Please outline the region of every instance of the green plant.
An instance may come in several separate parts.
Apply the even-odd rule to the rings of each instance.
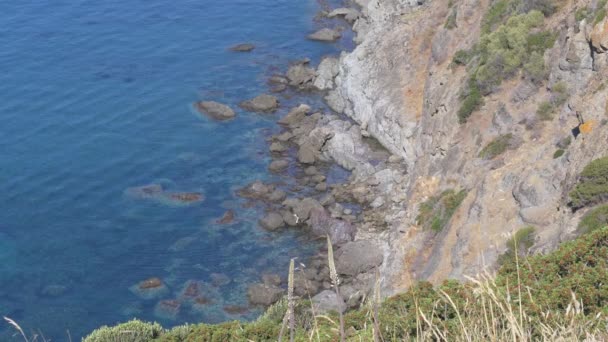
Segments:
[[[565,150],[561,149],[557,149],[559,150],[556,150],[553,156],[553,159],[555,159],[559,158],[565,154]]]
[[[472,113],[478,109],[484,104],[484,100],[480,90],[476,83],[474,78],[469,81],[469,85],[467,93],[463,96],[463,100],[460,108],[457,114],[461,124],[466,122],[468,118],[472,115]]]
[[[454,55],[452,62],[453,65],[467,65],[475,55],[474,50],[458,50]]]
[[[149,323],[136,320],[132,320],[113,327],[103,326],[95,330],[82,341],[85,342],[121,342],[125,341],[134,342],[147,342],[159,337],[165,330],[157,323]]]
[[[418,225],[436,232],[440,232],[449,222],[455,212],[465,198],[466,198],[467,192],[463,190],[456,192],[450,189],[430,198],[426,202],[421,203],[417,220]]]
[[[592,209],[587,213],[583,217],[580,222],[578,226],[578,232],[582,234],[588,233],[599,229],[604,227],[608,225],[608,205],[602,205]]]
[[[587,6],[586,6],[579,8],[575,13],[575,19],[578,23],[579,22],[585,19],[589,18],[590,14],[591,14]]]
[[[546,101],[541,103],[540,103],[537,109],[536,114],[539,120],[546,121],[552,121],[555,108],[551,102]]]
[[[566,83],[562,81],[561,81],[552,86],[551,92],[552,90],[552,98],[551,100],[553,104],[557,107],[559,107],[563,105],[568,100],[569,96],[568,89]]]
[[[450,14],[447,18],[444,28],[451,30],[457,27],[457,9],[453,9],[450,13]]]
[[[483,159],[490,160],[505,152],[509,147],[514,136],[510,133],[507,134],[501,135],[496,138],[485,146],[480,152],[478,156]]]
[[[575,209],[578,209],[586,206],[600,203],[608,200],[608,156],[591,161],[583,170],[575,187],[570,193],[570,206]]]

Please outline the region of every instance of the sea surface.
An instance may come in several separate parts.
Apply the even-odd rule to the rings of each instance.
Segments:
[[[288,109],[287,105],[277,115],[264,116],[239,110],[236,103],[267,91],[266,78],[275,72],[284,71],[289,61],[308,56],[316,64],[322,56],[336,54],[344,43],[328,44],[307,41],[304,37],[318,27],[313,18],[321,6],[313,0],[52,0],[0,1],[0,247],[0,314],[16,320],[28,334],[39,333],[54,341],[67,341],[67,330],[75,342],[99,325],[117,323],[135,317],[171,326],[187,322],[218,322],[231,319],[254,319],[260,312],[253,308],[242,314],[229,314],[223,309],[228,305],[246,306],[245,286],[265,272],[285,272],[290,257],[304,257],[317,247],[297,232],[268,233],[258,228],[259,208],[246,208],[234,192],[254,179],[269,179],[266,136],[279,130],[274,120]],[[192,280],[202,282],[210,303],[197,308],[184,303],[175,314],[156,309],[158,301],[179,299],[181,290]],[[165,192],[202,192],[206,200],[188,205],[152,197],[133,196],[132,187],[159,184]],[[193,111],[192,103],[205,98],[232,105],[238,117],[230,122],[216,123]],[[169,286],[166,292],[152,299],[142,298],[129,288],[150,277],[158,277]],[[233,53],[226,48],[241,42],[252,42],[258,47],[251,53]],[[236,222],[226,227],[214,223],[229,208],[238,213]],[[10,326],[0,321],[0,340],[18,340]],[[213,272],[229,277],[230,284],[211,286]],[[298,100],[281,99],[285,105]]]

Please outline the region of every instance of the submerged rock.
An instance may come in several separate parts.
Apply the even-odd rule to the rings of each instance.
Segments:
[[[216,224],[225,225],[233,223],[235,219],[235,212],[232,210],[227,210],[223,215],[222,217],[216,220]]]
[[[337,40],[341,37],[341,33],[339,31],[332,29],[326,28],[324,28],[311,34],[307,36],[308,39],[313,40],[327,42],[332,42]]]
[[[236,115],[232,109],[226,105],[217,102],[211,101],[201,101],[196,103],[196,107],[199,112],[206,115],[211,118],[217,120],[226,120],[234,118]]]
[[[279,172],[284,170],[288,168],[289,164],[289,161],[285,159],[280,159],[271,162],[268,168],[270,172]]]
[[[179,313],[181,307],[181,303],[177,300],[173,299],[171,300],[162,300],[158,302],[155,308],[155,315],[160,318],[174,320]]]
[[[148,199],[157,197],[162,194],[164,190],[161,184],[150,184],[148,185],[127,188],[125,191],[125,194],[132,197],[144,199]]]
[[[255,112],[268,113],[276,111],[279,105],[279,101],[275,96],[263,94],[252,99],[244,101],[240,103],[240,107],[248,111]]]
[[[246,306],[232,305],[225,305],[223,308],[224,312],[230,315],[243,315],[249,312],[249,310]]]
[[[231,47],[230,46],[230,50],[236,52],[250,52],[254,50],[256,46],[250,43],[242,43],[240,44],[235,45]]]
[[[217,287],[226,285],[230,283],[231,283],[231,279],[227,275],[219,273],[212,273],[210,276],[212,284],[212,285]]]
[[[160,297],[168,293],[168,288],[160,278],[154,277],[142,281],[137,284],[130,287],[130,291],[136,295],[143,299],[152,299]]]
[[[173,201],[179,202],[185,204],[189,204],[202,201],[204,200],[204,196],[200,193],[196,192],[181,192],[179,193],[172,193],[168,195],[168,198]]]

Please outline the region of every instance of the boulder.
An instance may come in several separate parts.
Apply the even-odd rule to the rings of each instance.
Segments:
[[[332,218],[330,214],[322,207],[316,207],[310,211],[310,217],[309,224],[313,234],[321,237],[329,235],[334,245],[341,245],[349,242],[354,239],[356,232],[356,228],[346,221],[340,220],[336,218]]]
[[[254,98],[240,103],[240,107],[248,111],[255,112],[268,113],[276,111],[279,105],[279,101],[275,96],[263,94]]]
[[[217,102],[211,101],[201,101],[196,103],[197,110],[201,113],[206,115],[211,118],[217,120],[228,120],[234,118],[236,115],[232,109],[226,105]]]
[[[290,66],[286,75],[290,86],[306,89],[312,87],[312,85],[316,76],[316,72],[313,68],[309,67],[304,63],[299,63]]]
[[[306,221],[310,216],[311,211],[314,209],[321,209],[323,208],[317,200],[313,198],[304,198],[292,207],[293,212],[298,218],[300,222]]]
[[[595,51],[599,53],[603,53],[608,51],[608,18],[604,18],[603,20],[594,26],[590,34],[589,40]]]
[[[273,231],[283,227],[285,224],[284,220],[282,215],[276,212],[271,212],[261,219],[260,219],[259,223],[262,227],[263,228],[267,230]]]
[[[329,312],[341,312],[343,313],[346,309],[346,305],[341,297],[338,297],[334,290],[324,290],[312,298],[312,302],[315,308],[315,314],[325,314]]]
[[[327,16],[328,18],[343,17],[347,22],[352,23],[358,19],[360,15],[360,14],[357,10],[349,8],[337,8],[328,13]]]
[[[336,253],[336,268],[338,273],[353,277],[361,273],[363,273],[381,265],[383,261],[383,252],[376,243],[368,240],[361,240],[359,241],[349,242],[342,246]]]
[[[270,286],[279,286],[281,283],[281,278],[280,276],[276,274],[271,274],[267,273],[262,275],[262,280],[265,285]]]
[[[328,42],[332,42],[337,40],[341,37],[341,33],[339,31],[332,29],[326,28],[324,28],[311,34],[307,36],[308,39],[318,41]]]
[[[273,192],[268,195],[268,200],[272,202],[279,202],[283,201],[286,197],[286,192],[280,189],[275,189]]]
[[[280,160],[275,160],[271,162],[268,168],[270,172],[279,172],[285,170],[289,165],[289,161],[285,159],[278,159]]]
[[[279,124],[290,126],[294,125],[298,123],[303,119],[304,119],[311,109],[309,105],[302,104],[290,110],[288,114],[279,120],[278,121]]]
[[[230,50],[236,52],[250,52],[254,50],[255,49],[255,45],[248,43],[240,43],[242,44],[238,44],[231,47]]]
[[[270,144],[269,150],[272,152],[276,152],[278,153],[283,152],[287,150],[287,147],[283,144],[280,142],[274,142]]]
[[[298,161],[302,164],[313,164],[316,160],[317,158],[320,154],[318,150],[314,148],[311,144],[307,142],[300,146],[297,155]]]
[[[261,199],[266,197],[272,190],[273,192],[273,187],[265,184],[258,180],[250,184],[244,188],[238,191],[239,196],[247,198],[257,199]]]
[[[249,286],[247,293],[248,298],[249,302],[253,305],[269,306],[280,300],[283,294],[283,290],[280,288],[272,285],[258,284],[254,284]]]

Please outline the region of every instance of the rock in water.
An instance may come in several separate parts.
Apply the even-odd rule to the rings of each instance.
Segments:
[[[283,294],[283,290],[275,286],[270,286],[262,284],[254,284],[249,287],[247,293],[249,301],[252,305],[270,306],[276,302],[281,298]]]
[[[330,29],[328,28],[324,28],[320,30],[309,35],[308,36],[307,38],[311,40],[321,41],[326,42],[332,42],[337,40],[341,37],[341,33],[336,30]]]
[[[220,219],[216,220],[216,223],[221,225],[225,225],[233,223],[235,218],[235,214],[233,210],[227,210]]]
[[[269,113],[276,111],[279,105],[278,99],[272,95],[262,94],[252,99],[244,101],[240,103],[240,107],[245,110],[253,112]]]
[[[284,159],[280,159],[272,162],[271,163],[269,166],[269,171],[276,173],[284,170],[289,166],[289,164],[288,160]]]
[[[284,226],[286,224],[285,223],[281,214],[275,212],[271,212],[259,221],[260,224],[264,229],[272,231],[276,230]]]
[[[312,68],[307,66],[307,62],[300,62],[289,67],[287,74],[287,78],[290,86],[297,87],[304,89],[311,88],[316,76],[316,71]]]
[[[201,101],[196,103],[196,107],[200,113],[204,114],[215,120],[226,120],[234,118],[236,115],[234,111],[229,107],[223,104],[217,102],[211,101]]]
[[[255,49],[255,45],[248,43],[241,43],[243,44],[238,44],[231,47],[230,50],[236,52],[250,52]]]
[[[163,296],[168,292],[168,288],[162,281],[160,278],[154,277],[155,278],[150,278],[143,281],[130,287],[131,292],[143,299],[151,299]]]

